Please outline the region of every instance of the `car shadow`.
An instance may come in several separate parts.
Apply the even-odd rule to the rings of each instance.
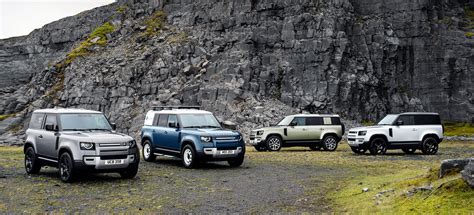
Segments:
[[[199,164],[195,169],[207,170],[220,169],[233,169],[236,167],[231,167],[224,161],[221,161],[217,162],[204,162]],[[159,157],[153,162],[151,163],[156,164],[160,164],[166,166],[174,167],[185,168],[183,165],[181,160],[177,158],[159,158]]]
[[[74,180],[73,183],[90,183],[105,182],[125,180],[131,180],[129,179],[124,179],[117,173],[97,173],[84,171],[80,171],[78,172],[77,172]],[[42,177],[53,180],[57,180],[58,183],[61,183],[61,181],[59,173],[59,169],[51,168],[47,168],[49,169],[41,169],[40,173],[33,175],[29,175],[33,177],[31,178],[38,177]]]

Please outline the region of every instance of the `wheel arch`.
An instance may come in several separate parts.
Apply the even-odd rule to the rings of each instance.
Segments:
[[[324,133],[321,139],[322,140],[328,136],[334,136],[338,141],[339,142],[342,138],[343,137],[339,138],[337,134],[338,133],[336,133],[332,131],[329,132],[325,133]]]
[[[369,142],[369,143],[372,142],[373,139],[378,138],[383,138],[386,142],[388,145],[389,143],[387,136],[384,134],[374,134],[370,137]]]
[[[196,147],[194,141],[190,139],[183,139],[182,143],[181,141],[180,152],[182,152],[184,147],[187,145],[189,145],[194,148],[195,151],[196,149]]]
[[[268,140],[268,138],[272,137],[270,136],[275,136],[279,137],[283,142],[284,140],[281,134],[277,133],[271,133],[267,135],[266,140]]]
[[[32,147],[35,152],[36,153],[37,153],[36,148],[33,143],[32,143],[28,141],[28,143],[27,141],[24,145],[23,152],[26,153],[26,149],[30,147]]]
[[[73,161],[74,161],[74,156],[70,148],[66,147],[61,147],[58,151],[58,161],[59,159],[61,154],[65,152],[69,153]]]
[[[147,139],[148,140],[150,141],[151,144],[152,142],[152,138],[150,136],[146,135],[142,137],[141,139],[141,143],[140,143],[142,147],[144,143]]]
[[[424,134],[421,140],[421,142],[422,144],[424,140],[429,137],[433,137],[439,144],[440,140],[440,139],[437,134],[433,133],[426,133],[428,134]]]

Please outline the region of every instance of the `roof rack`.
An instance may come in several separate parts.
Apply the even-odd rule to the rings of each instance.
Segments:
[[[152,106],[152,109],[155,111],[160,110],[164,110],[181,109],[196,109],[198,110],[202,107],[200,106]]]

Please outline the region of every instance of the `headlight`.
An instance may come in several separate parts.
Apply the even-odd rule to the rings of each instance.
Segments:
[[[358,134],[358,136],[365,136],[367,132],[368,131],[359,131]]]
[[[207,143],[212,141],[212,137],[208,136],[201,136],[201,140],[202,142],[206,142]]]
[[[80,149],[83,150],[95,150],[95,144],[90,142],[80,142]]]
[[[257,131],[257,135],[263,135],[264,131],[262,129],[261,131]]]
[[[129,148],[135,148],[136,146],[136,142],[137,141],[133,140],[129,142]]]

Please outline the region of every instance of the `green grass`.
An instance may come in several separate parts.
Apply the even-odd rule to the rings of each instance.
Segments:
[[[444,133],[445,136],[474,136],[474,125],[470,123],[444,123],[445,132]]]
[[[122,6],[118,7],[116,11],[122,14],[123,14],[130,8],[126,5],[120,5]]]
[[[146,29],[145,30],[144,35],[149,36],[154,36],[158,34],[160,30],[162,30],[164,27],[166,19],[166,15],[163,11],[159,10],[159,11],[154,12],[149,18],[145,20]]]
[[[465,36],[470,38],[473,37],[474,37],[474,32],[467,32],[466,31]]]
[[[172,44],[176,43],[180,44],[181,43],[187,42],[188,40],[188,35],[184,32],[181,32],[171,35],[167,38],[167,42]]]

